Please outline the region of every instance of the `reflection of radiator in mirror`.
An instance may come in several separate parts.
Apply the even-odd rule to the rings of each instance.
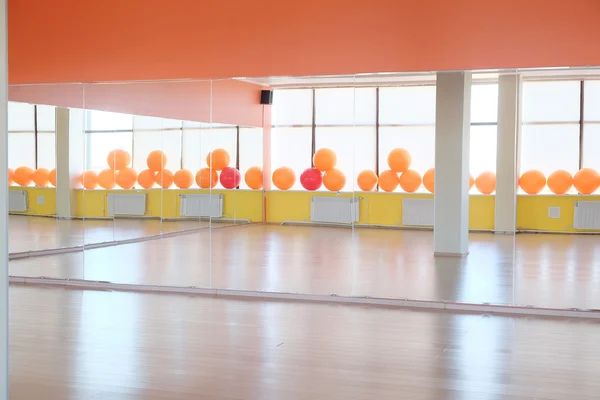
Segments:
[[[28,196],[26,191],[22,190],[9,190],[9,212],[26,212],[28,208]]]
[[[108,194],[108,198],[107,215],[111,217],[116,216],[144,216],[146,212],[146,194]]]
[[[187,217],[206,217],[219,218],[223,217],[223,195],[219,194],[182,194],[180,200],[180,216]]]
[[[574,214],[573,227],[574,229],[589,230],[596,230],[600,229],[600,201],[576,201],[574,208]]]
[[[434,199],[404,198],[402,200],[402,224],[408,226],[434,226]]]
[[[359,198],[325,197],[320,197],[316,196],[311,198],[311,221],[315,222],[338,223],[349,224],[359,221],[360,205]]]

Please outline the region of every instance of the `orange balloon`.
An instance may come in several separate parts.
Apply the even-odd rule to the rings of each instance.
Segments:
[[[573,179],[572,175],[568,172],[564,170],[557,170],[550,174],[547,180],[547,184],[549,188],[554,194],[561,195],[566,193],[570,190],[573,185]]]
[[[469,175],[469,189],[471,189],[475,183],[475,180],[472,175]]]
[[[322,148],[317,150],[313,156],[313,163],[316,168],[321,171],[325,172],[335,167],[337,162],[337,157],[334,151],[330,149],[326,148]]]
[[[423,176],[423,179],[422,179],[424,187],[431,193],[434,193],[435,170],[434,168],[430,168],[432,169],[427,170]]]
[[[171,187],[174,181],[174,176],[173,174],[170,170],[164,169],[156,173],[155,179],[156,183],[164,189],[167,189]]]
[[[206,158],[206,162],[208,166],[213,168],[216,171],[220,171],[229,166],[230,162],[230,156],[228,152],[224,149],[218,148],[209,153]],[[212,160],[211,158],[212,155]]]
[[[281,190],[287,190],[291,188],[294,184],[296,179],[295,174],[293,170],[287,167],[280,167],[273,172],[272,179],[273,182],[276,187]]]
[[[420,188],[422,181],[421,176],[418,172],[409,169],[400,175],[399,183],[403,190],[410,193],[414,192]]]
[[[325,172],[323,176],[323,184],[328,190],[336,192],[341,191],[344,187],[346,183],[346,179],[344,174],[338,169],[333,168]]]
[[[157,172],[164,168],[167,162],[167,157],[161,150],[155,150],[150,152],[147,158],[147,165],[150,171]]]
[[[364,170],[359,173],[357,178],[357,182],[359,187],[362,191],[370,191],[374,190],[378,182],[378,178],[374,171],[368,170]]]
[[[253,166],[248,169],[245,174],[245,181],[248,186],[252,189],[257,190],[261,189],[263,186],[263,172],[261,168],[257,166]]]
[[[52,186],[56,187],[56,169],[51,169],[49,173],[49,182]]]
[[[379,183],[379,187],[386,192],[391,192],[395,190],[399,184],[399,180],[398,176],[394,171],[390,170],[385,170],[380,173],[378,181]]]
[[[392,171],[398,173],[402,173],[408,170],[410,167],[412,160],[410,153],[406,150],[402,148],[396,148],[391,151],[388,156],[387,161],[388,165]]]
[[[218,175],[216,170],[208,168],[201,168],[196,175],[196,182],[199,187],[206,189],[215,187],[218,181]]]
[[[28,186],[32,183],[33,175],[34,172],[31,168],[27,167],[18,167],[14,172],[13,178],[15,183],[20,186]]]
[[[9,186],[13,184],[14,182],[14,173],[13,169],[9,168],[8,169],[8,184]]]
[[[98,173],[97,180],[99,186],[105,189],[109,190],[114,188],[116,184],[116,171],[111,169],[106,169]]]
[[[592,194],[597,190],[600,185],[600,175],[594,169],[588,168],[583,168],[576,173],[573,179],[573,184],[580,194]],[[15,179],[16,182],[16,176]]]
[[[119,170],[123,169],[129,165],[131,161],[131,156],[127,151],[120,149],[117,149],[110,151],[107,157],[107,163],[110,169]]]
[[[538,170],[529,170],[522,174],[519,180],[519,185],[527,194],[534,195],[540,193],[546,185],[546,178],[542,172]]]
[[[94,190],[97,186],[97,174],[93,171],[85,171],[81,176],[81,182],[84,188],[90,190]]]
[[[486,195],[490,194],[494,192],[496,187],[496,175],[492,172],[487,171],[482,173],[476,178],[475,183],[476,187],[479,191],[481,193]]]
[[[180,169],[175,173],[173,177],[173,181],[178,188],[183,189],[187,189],[193,185],[194,181],[194,177],[192,173],[188,170],[184,169]]]
[[[144,169],[146,170],[143,170],[138,174],[137,181],[139,185],[140,186],[145,189],[149,189],[153,187],[155,183],[155,172],[152,171],[148,169]]]
[[[116,173],[116,184],[120,187],[124,189],[130,189],[134,187],[137,181],[137,173],[133,168],[125,167]]]
[[[39,168],[33,172],[32,179],[36,186],[39,187],[45,187],[48,185],[49,181],[49,170],[45,168]]]

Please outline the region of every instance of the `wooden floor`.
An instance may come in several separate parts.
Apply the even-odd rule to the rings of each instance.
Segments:
[[[16,276],[66,278],[134,284],[160,285],[328,295],[360,296],[473,303],[486,303],[561,308],[600,309],[600,240],[599,236],[522,234],[515,236],[474,233],[470,234],[470,255],[464,258],[433,257],[433,234],[429,231],[407,231],[372,229],[355,229],[262,225],[248,225],[138,243],[60,255],[10,261],[9,274]]]
[[[173,295],[67,290],[41,287],[11,286],[10,291],[10,400],[146,400],[221,399],[267,400],[324,399],[482,400],[486,399],[587,400],[598,399],[600,360],[600,324],[587,320],[544,319],[462,314],[292,302],[261,302]]]

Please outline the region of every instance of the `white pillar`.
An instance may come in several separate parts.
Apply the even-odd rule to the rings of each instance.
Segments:
[[[515,234],[516,230],[516,199],[519,173],[518,166],[519,155],[518,148],[518,143],[520,139],[521,114],[520,110],[521,104],[521,78],[516,74],[499,76],[498,105],[497,146],[497,154],[495,210],[495,233]]]
[[[7,158],[8,154],[7,139],[7,97],[8,93],[7,34],[7,0],[0,0],[0,126],[0,133],[1,137],[0,144],[0,199],[0,230],[3,234],[0,243],[1,270],[0,275],[0,400],[8,400],[8,360],[9,350],[8,307],[8,210],[8,176]]]
[[[464,256],[468,254],[469,214],[469,161],[470,125],[471,72],[441,72],[437,74],[436,93],[436,123],[435,156],[434,233],[434,256]]]
[[[76,206],[75,193],[74,189],[78,187],[76,183],[76,179],[84,170],[85,149],[84,144],[84,110],[76,109],[61,108],[56,107],[56,178],[57,182],[56,191],[56,204],[58,217],[68,219],[76,215],[77,211]]]

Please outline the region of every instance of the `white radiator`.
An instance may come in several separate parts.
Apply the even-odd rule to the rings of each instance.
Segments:
[[[360,206],[360,202],[358,198],[324,197],[312,197],[311,202],[311,221],[317,222],[340,223],[350,224],[359,221]]]
[[[107,215],[112,217],[116,215],[139,216],[145,215],[146,209],[146,194],[108,194],[108,204]]]
[[[9,212],[26,212],[28,208],[28,196],[26,191],[22,190],[9,190]]]
[[[403,225],[416,226],[434,226],[434,199],[403,198],[402,203],[402,221]]]
[[[573,226],[575,229],[588,230],[595,230],[600,229],[600,201],[576,201],[574,208],[574,217]]]
[[[219,194],[186,194],[181,195],[180,208],[180,216],[189,217],[206,217],[219,218],[223,217],[223,195]]]

